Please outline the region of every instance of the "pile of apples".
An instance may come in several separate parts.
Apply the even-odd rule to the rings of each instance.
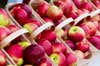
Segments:
[[[36,37],[35,40],[37,43],[38,44],[31,45],[26,48],[23,53],[23,56],[25,63],[34,65],[39,66],[44,66],[44,65],[48,66],[52,66],[52,63],[46,58],[45,54],[47,54],[52,62],[57,65],[60,66],[64,66],[68,65],[69,66],[76,65],[76,61],[77,59],[72,53],[68,53],[67,50],[67,49],[63,44],[63,43],[56,41],[57,37],[55,32],[53,31],[55,30],[50,29],[46,29],[48,30],[45,30]],[[30,21],[30,19],[33,19],[32,17],[32,13],[30,13],[30,17],[29,14],[29,12],[31,12],[30,10],[27,5],[23,4],[17,4],[19,5],[15,5],[10,11],[11,14],[21,26],[24,26],[24,29],[26,24],[26,28],[29,30],[33,30],[29,33],[31,33],[36,29],[35,26],[36,25],[40,24],[39,25],[39,26],[41,25],[40,22],[36,21],[32,21],[32,20]],[[24,9],[27,7],[27,10]],[[28,14],[28,16],[25,15]],[[58,18],[57,16],[56,18]],[[30,26],[29,24],[30,23]]]

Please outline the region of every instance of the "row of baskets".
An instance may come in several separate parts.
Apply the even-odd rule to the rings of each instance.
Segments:
[[[77,54],[75,52],[76,49],[74,50],[71,49],[66,42],[68,40],[69,40],[66,32],[72,27],[75,26],[79,26],[77,25],[81,23],[79,22],[84,22],[86,23],[92,20],[90,19],[95,19],[94,21],[100,22],[99,21],[98,19],[96,20],[95,17],[98,17],[100,12],[100,9],[95,7],[94,6],[92,2],[93,8],[93,10],[92,11],[83,13],[78,15],[79,16],[75,18],[69,17],[65,18],[67,17],[63,15],[61,19],[59,21],[55,21],[59,23],[56,24],[52,22],[47,22],[42,18],[44,17],[40,16],[36,10],[37,6],[41,3],[44,2],[48,4],[50,5],[48,6],[54,6],[54,4],[53,0],[49,3],[48,3],[43,0],[31,0],[29,4],[29,5],[24,4],[20,3],[10,3],[6,5],[5,10],[7,13],[10,19],[9,20],[9,24],[6,26],[11,25],[16,26],[16,29],[14,29],[10,28],[11,32],[9,35],[2,40],[1,40],[0,44],[1,50],[6,56],[7,65],[10,66],[10,65],[15,66],[42,66],[42,65],[41,61],[39,64],[39,62],[34,65],[35,63],[32,63],[36,61],[30,59],[35,57],[36,57],[34,54],[34,57],[30,54],[31,53],[31,49],[29,53],[27,51],[28,51],[27,49],[24,53],[25,58],[23,62],[22,60],[18,62],[18,61],[19,60],[15,61],[16,59],[11,55],[9,54],[12,53],[17,54],[17,52],[21,52],[17,50],[17,48],[12,49],[14,50],[9,51],[8,48],[17,44],[24,46],[24,51],[26,48],[26,43],[28,47],[31,43],[32,44],[37,46],[39,42],[40,43],[42,42],[40,41],[49,40],[48,43],[49,41],[52,45],[57,43],[59,44],[63,44],[59,46],[63,46],[66,48],[62,51],[60,49],[60,47],[56,48],[55,51],[53,51],[53,53],[51,53],[52,51],[49,50],[44,52],[46,53],[42,56],[44,57],[45,55],[46,60],[50,62],[52,64],[49,66],[67,66],[65,65],[67,62],[60,63],[61,61],[65,61],[64,60],[60,60],[60,62],[54,62],[50,57],[51,55],[49,54],[59,54],[58,52],[62,52],[61,55],[65,55],[69,53],[72,53],[77,59],[76,63],[75,64],[77,66],[89,66],[93,63],[94,57],[96,57],[100,55],[100,51],[87,40],[89,38],[85,37],[83,40],[89,44],[89,50],[84,54],[88,57],[85,59],[79,57],[80,55],[77,56]],[[28,21],[22,18],[24,17],[22,16],[26,15],[20,12],[20,7],[21,8],[25,10],[25,11],[29,13],[28,18],[30,18],[30,20]],[[21,23],[25,23],[22,21],[21,20],[27,21],[25,22],[27,23],[35,20],[37,21],[35,21],[38,26],[35,25],[31,23],[27,26],[27,25],[25,26]],[[95,35],[99,35],[99,27],[96,31]],[[72,1],[74,10],[78,9]],[[15,11],[17,11],[16,8],[18,8],[19,10],[18,10],[19,12],[13,13],[14,9],[15,7]],[[18,15],[18,13],[21,18],[16,18],[15,14]],[[46,46],[38,46],[41,48],[47,47],[48,45]],[[33,52],[33,54],[35,53],[39,53],[38,48],[36,52]],[[29,31],[24,28],[27,27],[28,27]],[[99,56],[97,60],[97,61],[94,62],[100,61],[99,60]],[[30,9],[31,11],[27,10]],[[44,38],[43,39],[43,40],[40,39]],[[39,58],[37,59],[41,60]],[[99,65],[99,63],[96,64]],[[90,0],[89,2],[91,3]],[[66,31],[65,33],[63,32]],[[60,6],[59,8],[61,8]],[[32,14],[31,12],[32,10]],[[25,46],[24,44],[25,42]],[[48,52],[50,51],[50,53]],[[21,55],[20,57],[22,57]],[[39,57],[41,56],[37,56]],[[67,57],[66,59],[68,59]],[[44,64],[43,66],[45,66]],[[73,64],[71,65],[72,66]]]

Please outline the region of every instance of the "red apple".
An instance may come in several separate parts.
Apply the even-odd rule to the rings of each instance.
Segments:
[[[38,41],[38,44],[42,46],[47,54],[50,55],[52,52],[52,47],[51,43],[47,40],[44,40],[42,39]]]
[[[87,37],[92,36],[96,34],[96,30],[97,30],[95,25],[91,22],[87,22],[80,25],[80,26],[85,32],[87,36]]]
[[[67,59],[66,60],[67,66],[77,66],[77,62],[76,64],[77,60],[76,55],[75,57],[72,53],[68,53],[67,55],[66,53],[66,57]]]
[[[56,64],[58,65],[56,66],[66,66],[66,59],[67,59],[64,55],[63,53],[52,53],[50,56],[51,61]]]
[[[55,41],[56,39],[56,35],[54,31],[48,29],[48,30],[43,31],[41,34],[40,40],[41,39],[45,39],[51,41]]]
[[[81,7],[83,9],[87,9],[85,10],[92,11],[93,9],[93,8],[91,4],[92,3],[86,2],[82,4]]]
[[[23,63],[23,56],[22,58],[23,53],[23,49],[20,45],[16,44],[8,47],[7,48],[6,52],[7,50],[7,52],[12,58],[16,63],[18,65],[22,65]]]
[[[9,23],[9,18],[5,10],[1,8],[0,9],[0,25],[7,26]]]
[[[57,53],[63,52],[61,53],[66,53],[66,49],[67,51],[66,47],[61,43],[59,42],[55,42],[52,44],[53,52],[59,52]]]
[[[94,37],[90,37],[88,40],[98,49],[100,49],[100,40],[99,36],[92,36]]]
[[[42,18],[47,22],[53,22],[53,20],[47,17]]]
[[[7,37],[10,33],[11,33],[9,29],[4,26],[0,26],[0,41]]]
[[[6,57],[4,53],[0,50],[0,66],[6,66]]]
[[[75,50],[76,49],[76,45],[74,44],[75,43],[70,40],[67,40],[66,43],[71,49]]]
[[[74,52],[77,57],[84,59],[85,58],[85,54],[81,51],[79,50],[75,50]]]
[[[19,28],[15,25],[8,25],[7,27],[11,32],[12,33],[18,30]]]
[[[41,59],[37,66],[52,66],[52,63],[46,58],[42,58],[44,59]]]
[[[24,25],[25,24],[24,21],[25,20],[29,18],[27,13],[24,9],[20,8],[17,8],[14,14],[15,14],[15,19],[20,23],[18,24]]]
[[[45,56],[45,50],[39,45],[33,44],[29,46],[24,50],[23,55],[25,62],[29,64],[34,64],[38,62],[41,58]]]
[[[85,37],[85,33],[83,29],[77,26],[73,26],[69,29],[68,34],[69,39],[71,39],[73,41],[77,42],[82,41]]]
[[[88,1],[86,0],[72,0],[77,7],[78,8],[80,9],[82,4]]]
[[[47,14],[47,16],[53,20],[60,20],[61,19],[63,15],[63,11],[59,8],[53,5],[51,6],[49,6],[49,7],[46,14]]]
[[[30,18],[28,20],[27,18],[24,22],[24,24],[29,23],[33,23],[37,25],[38,26],[42,25],[40,24],[42,23],[36,20],[37,19]]]
[[[28,17],[32,16],[32,12],[30,8],[28,7],[29,6],[23,3],[19,3],[21,4],[17,4],[11,9],[10,13],[14,16],[15,16],[16,10],[19,8],[24,9],[28,15]]]
[[[72,17],[74,20],[78,15],[73,11],[69,12],[71,13],[66,13],[65,15],[67,18]]]
[[[30,32],[28,33],[31,33],[39,27],[36,25],[36,24],[32,22],[33,23],[27,23],[22,26]]]
[[[49,7],[49,4],[46,2],[41,2],[37,7],[36,12],[37,10],[37,12],[41,17],[46,16],[46,13]]]
[[[87,52],[89,49],[89,42],[85,39],[81,41],[76,43],[76,45],[77,49],[83,52]]]

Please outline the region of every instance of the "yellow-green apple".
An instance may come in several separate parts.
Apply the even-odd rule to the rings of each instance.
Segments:
[[[0,66],[6,66],[6,57],[4,53],[0,50]]]
[[[30,33],[31,33],[38,28],[38,25],[34,24],[36,23],[30,22],[32,23],[27,23],[23,25],[23,28],[27,29],[29,32]]]
[[[89,37],[95,35],[97,30],[95,25],[91,22],[84,22],[86,23],[82,23],[80,26],[85,32],[87,37]]]
[[[9,18],[7,14],[4,9],[0,8],[0,25],[7,26],[9,23]]]
[[[63,52],[61,53],[66,53],[66,49],[67,51],[66,47],[61,43],[59,42],[55,42],[52,44],[53,52],[59,52],[57,53]]]
[[[42,46],[47,54],[50,55],[52,52],[52,43],[51,45],[50,41],[43,39],[42,39],[38,41],[38,44]]]
[[[18,42],[18,46],[19,45],[24,49],[31,45],[31,43],[26,41],[20,41],[22,42]]]
[[[87,52],[89,49],[89,44],[88,40],[84,39],[81,41],[76,43],[76,45],[77,49],[83,52]]]
[[[38,62],[41,58],[45,56],[45,50],[39,45],[33,44],[29,46],[23,51],[23,56],[26,63],[30,64],[34,64]]]
[[[66,56],[66,60],[67,66],[77,66],[77,60],[76,56],[71,53],[67,53]]]
[[[85,34],[84,30],[80,27],[76,26],[72,26],[69,30],[68,33],[69,40],[70,39],[73,41],[77,42],[81,41],[85,38]]]
[[[55,41],[56,39],[56,34],[53,30],[47,29],[49,30],[44,30],[41,34],[40,40],[41,39],[45,39],[51,41]]]
[[[15,25],[11,25],[13,24],[7,26],[7,27],[11,32],[12,33],[18,30],[19,28]]]
[[[16,44],[15,44],[13,45],[12,45],[8,47],[7,48],[6,50],[7,52],[15,62],[17,65],[22,65],[23,63],[23,49],[20,45]]]
[[[63,15],[63,11],[61,9],[54,5],[50,5],[52,6],[48,6],[50,7],[48,8],[46,13],[48,17],[52,19],[53,20],[60,20],[61,19]]]
[[[76,45],[74,44],[75,43],[70,40],[67,40],[66,43],[71,49],[75,50],[76,49]]]
[[[83,59],[85,58],[85,54],[81,51],[80,50],[76,50],[74,51],[75,55],[76,56]]]
[[[52,53],[50,56],[51,61],[56,64],[58,65],[56,66],[66,66],[66,59],[67,59],[65,55],[62,53]]]
[[[11,32],[7,27],[0,25],[0,41],[7,37]]]
[[[48,3],[44,1],[45,2],[40,2],[40,4],[38,5],[36,10],[38,14],[42,17],[46,16],[46,13],[49,7],[49,4]]]

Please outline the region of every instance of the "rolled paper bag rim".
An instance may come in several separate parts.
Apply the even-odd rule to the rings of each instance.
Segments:
[[[57,26],[55,29],[56,31],[57,29],[57,31],[61,29],[70,23],[74,21],[73,18],[69,18],[67,19],[66,19],[63,21],[58,25]]]
[[[35,38],[37,36],[42,32],[48,28],[54,25],[53,23],[49,22],[48,22],[44,24],[38,28],[34,31],[33,30],[32,34],[29,36]]]
[[[90,17],[93,17],[99,14],[100,14],[100,9],[96,9],[98,10],[93,11],[90,13]]]
[[[81,20],[91,15],[89,13],[85,13],[83,14],[82,14],[73,21],[75,21],[74,25],[78,24]]]
[[[8,36],[3,40],[0,42],[1,46],[0,44],[0,48],[4,48],[5,47],[12,41],[16,38],[26,33],[27,33],[29,32],[25,29],[20,29],[16,31]]]

